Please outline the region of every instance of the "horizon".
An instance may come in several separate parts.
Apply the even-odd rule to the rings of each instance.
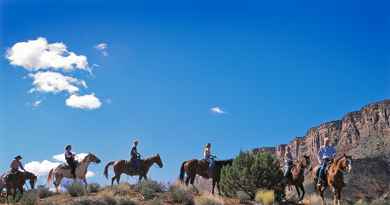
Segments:
[[[82,155],[89,152],[96,154],[103,163],[91,166],[90,182],[108,184],[102,173],[105,164],[112,160],[129,159],[131,141],[137,138],[140,142],[139,149],[144,158],[159,153],[165,166],[161,169],[154,166],[149,173],[150,178],[165,182],[173,181],[178,177],[181,161],[202,157],[203,145],[209,142],[213,145],[213,153],[220,159],[232,158],[244,150],[287,143],[296,136],[304,136],[309,128],[331,121],[340,119],[349,112],[359,110],[367,104],[389,99],[390,94],[389,51],[390,17],[384,5],[355,1],[321,3],[308,1],[292,2],[206,2],[131,2],[122,3],[95,1],[74,2],[26,1],[0,1],[0,139],[0,171],[5,172],[14,156],[22,154],[24,164],[42,175],[41,182],[49,168],[64,161],[57,156],[63,152],[65,145],[72,144],[74,151]],[[136,178],[122,176],[122,181],[136,182]]]

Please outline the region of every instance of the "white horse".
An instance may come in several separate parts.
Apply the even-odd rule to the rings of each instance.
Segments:
[[[53,175],[55,178],[53,184],[55,185],[57,193],[59,191],[59,187],[63,178],[65,177],[68,178],[73,178],[70,167],[68,166],[60,165],[55,168],[50,170],[48,176],[47,180],[49,185],[53,178]],[[76,179],[79,179],[83,181],[86,186],[87,186],[86,176],[90,163],[95,163],[97,164],[101,162],[101,160],[93,154],[89,153],[86,157],[79,162],[76,168]]]

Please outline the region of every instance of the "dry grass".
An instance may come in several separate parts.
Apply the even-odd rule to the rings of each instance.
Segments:
[[[195,205],[221,205],[225,204],[223,198],[217,196],[209,195],[211,194],[206,194],[204,195],[200,195],[202,196],[195,197]]]
[[[322,201],[321,197],[317,194],[308,194],[310,195],[306,195],[303,201],[304,204],[311,205],[321,205]]]
[[[274,191],[268,190],[259,190],[256,194],[255,201],[265,205],[270,205],[274,203],[275,196]]]

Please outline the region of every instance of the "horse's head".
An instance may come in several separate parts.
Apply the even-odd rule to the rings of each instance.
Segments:
[[[158,154],[154,157],[154,161],[161,169],[163,167],[163,163],[159,154]]]
[[[345,154],[339,159],[339,168],[343,170],[341,171],[345,171],[349,173],[352,171],[352,157]]]
[[[98,157],[91,153],[90,153],[82,160],[85,160],[87,162],[92,162],[98,164],[102,161],[98,158]]]
[[[37,176],[30,172],[26,171],[25,173],[24,171],[25,179],[28,179],[32,190],[33,188],[34,190],[35,186],[37,180]]]

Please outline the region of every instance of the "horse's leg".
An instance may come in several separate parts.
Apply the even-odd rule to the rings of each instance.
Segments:
[[[88,186],[88,184],[85,176],[82,180],[83,180],[85,187],[86,190]]]
[[[116,176],[116,179],[118,186],[120,182],[120,177],[121,175],[120,174]]]
[[[323,191],[321,186],[319,189],[321,200],[322,198],[322,205],[325,205],[324,193],[324,189]]]
[[[302,201],[304,197],[305,193],[305,190],[302,182],[300,185],[299,183],[299,188],[301,189],[302,193],[301,198],[300,196],[300,201]]]
[[[216,183],[216,182],[213,178],[212,183],[212,190],[211,191],[212,195],[214,195],[214,191]]]
[[[187,175],[186,178],[186,180],[185,183],[187,187],[189,185],[190,177],[191,179],[190,175]]]
[[[340,205],[341,197],[341,189],[339,189],[336,191],[337,197],[337,204]]]
[[[57,194],[58,192],[59,194],[59,187],[61,183],[63,177],[61,177],[63,176],[59,174],[55,174],[55,179],[53,183],[55,186]]]
[[[298,185],[294,185],[294,186],[296,190],[298,195],[298,199],[300,199],[300,194],[301,196]]]

